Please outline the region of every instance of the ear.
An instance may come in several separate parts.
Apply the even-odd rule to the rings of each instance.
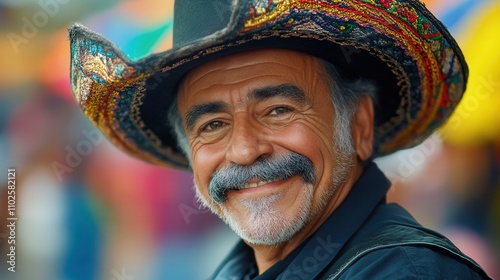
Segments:
[[[368,96],[364,95],[359,100],[355,114],[353,117],[352,125],[352,129],[353,141],[355,145],[355,150],[358,158],[362,161],[367,160],[371,155],[373,151],[374,131],[374,112],[373,103],[372,99]]]

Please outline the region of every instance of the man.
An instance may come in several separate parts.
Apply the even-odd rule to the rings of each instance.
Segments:
[[[85,113],[115,144],[131,154],[153,163],[193,169],[196,194],[201,202],[224,220],[242,239],[215,272],[213,279],[488,279],[480,267],[454,247],[446,238],[421,226],[399,206],[385,203],[385,196],[390,184],[371,159],[419,143],[447,118],[465,90],[467,67],[459,48],[444,27],[418,1],[234,1],[230,3],[215,1],[177,1],[175,9],[174,48],[167,52],[153,55],[132,63],[105,39],[78,25],[71,28],[73,90]]]

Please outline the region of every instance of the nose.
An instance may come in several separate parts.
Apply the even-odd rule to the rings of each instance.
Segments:
[[[270,155],[273,151],[273,147],[271,143],[265,139],[263,128],[257,124],[250,121],[248,116],[243,113],[242,115],[236,116],[234,120],[232,134],[227,151],[226,158],[229,162],[240,165],[249,165],[255,162],[258,158]]]

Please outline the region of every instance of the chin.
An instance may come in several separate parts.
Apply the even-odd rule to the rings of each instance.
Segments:
[[[298,200],[292,215],[283,211],[277,207],[277,203],[281,198],[283,194],[279,193],[257,199],[238,201],[245,209],[245,217],[237,217],[234,213],[223,206],[221,207],[223,214],[221,218],[226,222],[235,233],[248,243],[258,245],[275,245],[289,241],[302,229],[305,227],[312,217],[312,206],[314,189],[313,185],[307,184],[302,193],[302,198]]]

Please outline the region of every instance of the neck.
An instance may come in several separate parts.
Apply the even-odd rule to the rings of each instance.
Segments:
[[[324,209],[312,217],[308,223],[290,240],[276,245],[265,245],[247,244],[253,248],[259,274],[260,275],[277,263],[282,260],[288,255],[316,231],[344,200],[347,196],[355,183],[359,178],[364,170],[364,166],[358,163],[354,167],[348,178],[337,190]]]

